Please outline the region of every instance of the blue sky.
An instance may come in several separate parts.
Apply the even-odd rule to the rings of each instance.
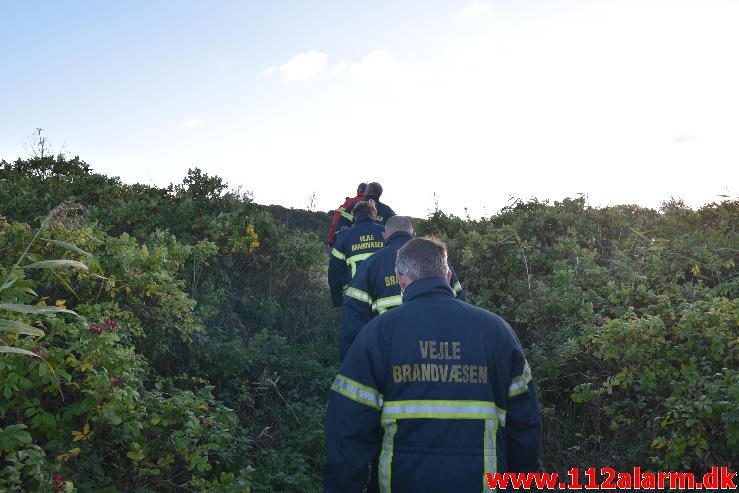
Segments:
[[[331,209],[362,180],[378,180],[385,186],[385,200],[399,212],[422,216],[438,202],[443,209],[461,214],[466,206],[473,216],[495,213],[511,196],[556,199],[586,193],[594,204],[633,203],[654,206],[674,195],[694,206],[717,199],[718,194],[736,195],[739,172],[739,2],[703,0],[688,1],[462,0],[458,1],[174,2],[2,2],[0,17],[0,158],[11,160],[27,154],[26,142],[36,126],[43,128],[54,149],[81,156],[97,170],[134,182],[164,184],[181,180],[188,168],[197,166],[251,192],[257,201],[305,208],[315,191],[318,209]]]

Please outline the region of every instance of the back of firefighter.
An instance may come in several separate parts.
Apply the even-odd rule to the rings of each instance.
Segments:
[[[341,361],[345,357],[346,353],[362,327],[374,317],[402,304],[401,290],[395,272],[397,251],[414,237],[414,231],[409,217],[395,215],[387,221],[383,235],[385,246],[364,262],[353,278],[344,294],[341,318],[341,327],[339,339],[339,349]],[[457,299],[464,301],[467,297],[453,269],[452,274],[450,285]]]
[[[377,211],[375,221],[384,225],[389,218],[395,215],[395,212],[387,205],[380,202],[380,197],[383,192],[382,186],[376,182],[371,182],[366,187],[365,192],[364,201],[374,201]],[[337,231],[351,227],[351,217],[343,216],[339,220]],[[347,208],[347,212],[351,215],[353,208],[356,204]]]
[[[328,245],[333,246],[337,232],[337,228],[340,218],[344,217],[346,219],[351,223],[353,219],[351,213],[347,212],[347,208],[351,207],[356,203],[363,200],[365,191],[367,184],[365,183],[360,183],[357,189],[357,193],[355,197],[346,197],[344,203],[335,210],[329,232],[328,237]]]
[[[416,237],[398,251],[396,270],[403,294],[403,304],[370,322],[361,332],[350,349],[332,386],[326,421],[326,463],[324,471],[324,492],[361,493],[367,480],[369,463],[378,458],[379,488],[382,493],[476,493],[488,491],[484,473],[537,471],[539,466],[540,416],[531,371],[511,326],[495,314],[454,299],[450,288],[445,246],[437,240]]]
[[[363,201],[356,204],[353,209],[354,219],[354,225],[349,229],[339,232],[330,256],[328,278],[333,306],[339,307],[342,303],[344,290],[355,274],[359,265],[376,251],[384,246],[383,236],[384,227],[375,221],[376,213],[375,205],[370,202]]]

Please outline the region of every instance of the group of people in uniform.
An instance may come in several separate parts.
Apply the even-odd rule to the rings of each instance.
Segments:
[[[324,492],[396,492],[457,493],[491,491],[485,473],[538,471],[541,431],[541,421],[531,372],[518,339],[510,325],[499,316],[467,303],[464,289],[448,263],[446,246],[436,238],[415,238],[411,219],[397,214],[380,200],[383,190],[378,182],[359,185],[356,196],[349,198],[337,209],[329,234],[330,256],[328,277],[333,305],[342,309],[339,342],[341,368],[331,388],[326,423],[326,462],[324,470]]]

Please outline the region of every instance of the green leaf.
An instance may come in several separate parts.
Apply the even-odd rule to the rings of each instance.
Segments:
[[[136,461],[143,459],[145,455],[143,451],[144,450],[137,450],[133,451],[130,451],[126,454],[128,458],[129,458]]]
[[[0,353],[4,353],[21,354],[33,357],[40,357],[30,351],[28,351],[24,349],[6,346],[0,346]]]
[[[75,252],[92,258],[92,254],[85,251],[73,244],[59,240],[47,239],[42,239],[55,245]]]
[[[0,319],[0,332],[9,332],[19,334],[29,335],[36,336],[44,336],[44,331],[29,325],[22,322],[12,320]]]
[[[3,303],[0,306],[0,310],[4,310],[21,313],[34,314],[41,314],[64,313],[70,314],[82,318],[80,315],[73,311],[68,309],[54,306],[42,306],[21,304]]]
[[[12,286],[17,280],[18,279],[10,279],[1,286],[0,287],[0,291],[2,291]]]
[[[75,260],[65,259],[58,259],[54,260],[45,260],[36,262],[22,267],[25,269],[32,269],[39,268],[41,269],[57,267],[72,267],[77,268],[83,270],[88,270],[88,267],[83,263]]]

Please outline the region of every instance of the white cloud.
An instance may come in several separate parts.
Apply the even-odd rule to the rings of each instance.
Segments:
[[[328,54],[311,50],[297,55],[278,68],[285,79],[289,81],[298,81],[307,80],[321,73],[326,67],[328,63]],[[275,71],[273,66],[264,71],[265,75],[269,76]]]
[[[467,18],[472,17],[476,17],[488,14],[492,12],[492,8],[490,4],[486,2],[480,2],[479,0],[475,0],[474,2],[467,6],[462,9],[462,16]]]
[[[391,53],[385,50],[375,50],[369,54],[359,62],[350,63],[343,61],[337,64],[332,71],[335,75],[340,75],[347,72],[356,78],[361,81],[388,81],[396,79],[401,73],[403,68]]]
[[[344,61],[342,61],[337,64],[336,64],[332,70],[332,74],[337,76],[340,75],[348,70],[349,66],[348,62]]]
[[[265,77],[271,77],[276,69],[276,66],[272,65],[274,66],[271,66],[261,72],[261,75]]]
[[[181,127],[188,128],[197,128],[202,126],[202,122],[200,119],[194,118],[183,122]]]

